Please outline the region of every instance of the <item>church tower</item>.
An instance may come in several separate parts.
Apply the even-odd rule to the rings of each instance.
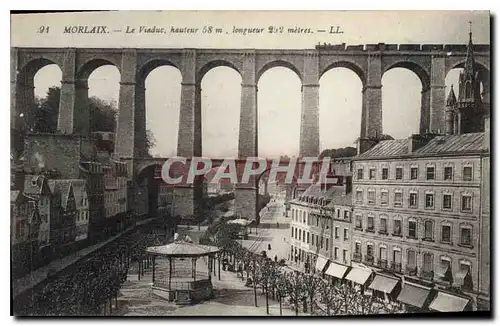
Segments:
[[[459,75],[459,92],[456,107],[458,111],[458,126],[454,125],[454,133],[467,133],[480,132],[484,131],[484,114],[485,114],[481,98],[481,81],[479,77],[479,73],[475,66],[472,38],[472,33],[470,30],[465,64],[463,72]]]

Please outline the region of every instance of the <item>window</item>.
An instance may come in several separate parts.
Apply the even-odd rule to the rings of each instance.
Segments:
[[[403,176],[403,168],[401,167],[397,167],[396,170],[395,175],[395,179],[398,180],[402,180]]]
[[[394,206],[401,207],[402,205],[402,192],[395,192],[394,199]]]
[[[348,210],[344,210],[344,219],[348,219],[349,217],[349,211]]]
[[[380,218],[380,233],[382,233],[386,234],[387,232],[387,219],[385,218]]]
[[[338,239],[339,237],[339,228],[337,225],[335,228],[335,239]]]
[[[387,180],[388,178],[388,168],[382,168],[382,178],[383,180]]]
[[[358,202],[362,202],[363,200],[363,191],[361,190],[357,190],[356,193],[356,201]]]
[[[424,239],[428,240],[432,240],[433,238],[433,222],[429,220],[428,220],[424,222]]]
[[[361,254],[361,243],[357,242],[355,244],[355,253],[357,254]]]
[[[291,232],[291,237],[294,238],[295,238],[295,229],[296,228],[292,227]]]
[[[443,194],[443,209],[451,209],[452,207],[452,195],[450,194]]]
[[[426,194],[425,197],[425,207],[428,208],[433,208],[434,206],[434,195],[432,194]]]
[[[358,229],[362,229],[362,219],[361,215],[356,215],[356,222],[355,227]]]
[[[410,250],[406,253],[408,254],[407,260],[407,264],[408,268],[412,269],[416,268],[416,252],[414,250]]]
[[[329,240],[330,239],[326,238],[326,250],[329,251]]]
[[[373,257],[373,245],[369,244],[367,246],[367,257]]]
[[[408,224],[408,237],[411,238],[416,239],[417,237],[417,222],[415,221],[409,221]]]
[[[320,243],[319,242],[319,237],[320,236],[316,235],[316,247],[319,247]]]
[[[376,171],[374,168],[371,168],[369,171],[369,179],[371,180],[375,179],[375,175]]]
[[[472,196],[468,195],[463,195],[462,198],[462,211],[472,211]]]
[[[388,192],[386,191],[382,191],[381,194],[381,205],[387,205],[388,203]]]
[[[418,167],[411,167],[410,172],[410,178],[411,180],[415,180],[418,179]]]
[[[299,241],[301,241],[301,237],[302,233],[301,230],[297,230],[299,231],[298,234],[299,237],[298,238]]]
[[[343,261],[346,262],[347,260],[347,251],[345,248],[343,251]]]
[[[357,170],[357,178],[358,180],[362,180],[363,178],[363,169],[361,168]]]
[[[410,193],[409,196],[409,207],[412,208],[416,208],[417,206],[417,193]]]
[[[435,167],[431,166],[428,166],[426,170],[426,176],[427,180],[434,180],[435,178]]]
[[[467,166],[463,168],[463,181],[472,181],[472,168],[471,166]]]
[[[375,191],[373,190],[369,190],[368,193],[368,203],[370,204],[374,204],[375,202]]]
[[[309,234],[311,233],[307,232],[306,236],[307,234],[307,240],[306,241],[308,245],[309,243]]]
[[[423,271],[425,272],[429,272],[433,271],[433,255],[429,253],[424,253],[423,256]]]
[[[394,220],[394,224],[393,233],[395,235],[401,235],[401,220]]]
[[[314,234],[311,234],[311,245],[315,246],[313,245],[315,245],[315,240],[314,242],[315,239]]]
[[[452,180],[453,178],[453,168],[449,166],[445,167],[444,168],[444,180]]]
[[[374,220],[373,216],[368,216],[367,219],[367,231],[373,231],[374,229]]]
[[[380,260],[385,261],[387,261],[387,251],[386,247],[380,247]]]
[[[303,240],[301,241],[305,242],[306,240],[306,231],[304,230],[302,230],[302,238]]]
[[[460,243],[463,245],[467,246],[471,246],[472,244],[472,228],[469,226],[462,226],[460,230]]]
[[[441,235],[441,241],[445,243],[451,243],[451,226],[449,225],[444,225],[442,226]]]
[[[344,228],[344,241],[347,241],[348,239],[348,229],[346,228]]]
[[[337,218],[340,218],[340,209],[337,209]]]
[[[334,259],[337,260],[338,258],[338,253],[339,249],[340,248],[336,247],[334,249]]]

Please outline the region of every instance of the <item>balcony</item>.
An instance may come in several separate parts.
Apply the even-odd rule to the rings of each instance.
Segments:
[[[391,264],[391,271],[392,269],[395,273],[396,272],[400,273],[401,271],[401,263],[397,263],[393,262]]]
[[[365,262],[369,265],[374,265],[374,256],[370,255],[369,257],[368,254],[365,258]]]
[[[434,240],[430,237],[425,237],[420,240],[424,241],[429,242],[434,242]]]
[[[432,281],[434,277],[434,272],[432,271],[422,271],[421,274],[421,278],[425,279],[426,280]]]
[[[378,234],[383,235],[388,235],[388,234],[387,230],[380,230],[379,229]]]
[[[373,227],[368,227],[366,230],[366,232],[374,233],[375,231]]]
[[[360,226],[355,226],[355,228],[354,229],[358,231],[363,231],[363,228]]]
[[[361,262],[362,258],[362,254],[357,252],[354,252],[353,254],[353,258],[352,260],[354,261]]]
[[[398,237],[402,237],[402,234],[399,232],[400,233],[394,232],[393,231],[392,236]]]
[[[387,260],[384,260],[378,259],[377,264],[380,268],[386,269],[387,267]]]
[[[410,276],[416,276],[417,274],[417,267],[413,267],[407,266],[406,269],[406,274],[408,274]]]

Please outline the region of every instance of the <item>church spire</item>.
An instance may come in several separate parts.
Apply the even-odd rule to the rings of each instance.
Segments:
[[[465,76],[469,76],[474,77],[474,55],[472,37],[472,23],[473,22],[469,21],[470,26],[469,35],[469,42],[467,48],[466,60],[465,64],[464,71]]]

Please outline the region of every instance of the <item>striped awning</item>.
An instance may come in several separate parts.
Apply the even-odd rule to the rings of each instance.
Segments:
[[[403,286],[401,291],[397,299],[399,302],[410,305],[420,308],[424,308],[423,307],[430,293],[431,289],[418,285],[411,284],[406,282]]]
[[[343,278],[348,268],[347,266],[342,265],[332,262],[330,262],[330,264],[325,273],[325,274],[341,279]]]
[[[364,285],[372,274],[372,271],[368,269],[353,267],[351,271],[347,274],[346,279],[361,285]]]
[[[316,267],[315,265],[316,270],[320,271],[321,273],[325,269],[327,262],[328,264],[328,259],[324,258],[325,257],[318,256],[316,262]]]
[[[369,288],[375,290],[383,292],[388,294],[392,293],[392,292],[396,286],[400,281],[399,279],[392,278],[381,275],[376,275],[373,281],[370,285]]]
[[[469,303],[470,299],[458,296],[452,294],[439,291],[436,296],[430,304],[429,307],[431,309],[442,312],[459,311],[463,311]]]

